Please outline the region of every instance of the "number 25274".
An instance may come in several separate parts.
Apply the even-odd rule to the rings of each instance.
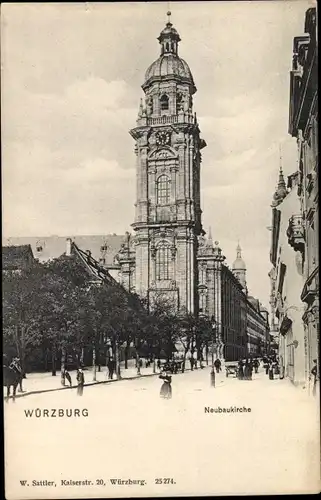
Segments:
[[[155,484],[176,484],[176,483],[173,478],[155,478]]]

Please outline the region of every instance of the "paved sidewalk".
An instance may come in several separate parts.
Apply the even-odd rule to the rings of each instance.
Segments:
[[[17,388],[16,398],[23,397],[33,394],[75,389],[77,387],[76,376],[77,370],[73,370],[69,371],[72,380],[72,384],[71,388],[66,380],[66,386],[62,386],[61,381],[61,372],[58,370],[56,376],[52,376],[51,372],[37,373],[31,373],[27,374],[27,378],[23,380],[23,393],[19,392],[19,388]],[[134,365],[133,360],[129,360],[127,369],[124,368],[123,363],[121,365],[121,379],[117,380],[115,373],[113,379],[108,379],[108,372],[106,366],[101,367],[101,371],[96,370],[96,381],[93,380],[93,370],[91,366],[84,369],[85,382],[85,386],[89,386],[99,384],[111,383],[124,380],[132,380],[144,377],[149,377],[159,375],[160,371],[156,368],[156,373],[153,373],[153,367],[151,366],[147,368],[143,367],[140,370],[140,375],[137,374],[137,369]],[[7,389],[4,386],[3,392],[5,398]],[[185,371],[190,371],[190,369],[186,367]]]
[[[33,373],[27,374],[27,378],[23,380],[23,394],[17,389],[16,397],[23,397],[32,394],[62,390],[69,390],[77,387],[76,376],[77,370],[69,371],[72,381],[72,386],[70,387],[67,381],[65,387],[61,383],[61,374],[58,370],[56,376],[52,376],[51,372],[39,373]],[[92,367],[89,367],[84,370],[85,382],[85,386],[108,383],[112,383],[118,381],[115,375],[112,380],[108,379],[108,373],[106,367],[102,367],[100,373],[97,368],[96,375],[96,381],[93,380],[93,372]],[[145,368],[141,368],[141,375],[137,375],[137,369],[133,366],[131,366],[127,369],[121,366],[121,380],[129,380],[149,376],[154,376],[159,374],[159,369],[153,374],[153,367]],[[6,389],[4,386],[4,396],[6,396]]]

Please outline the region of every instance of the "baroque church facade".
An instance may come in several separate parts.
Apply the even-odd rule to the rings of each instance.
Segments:
[[[159,296],[165,295],[176,308],[193,313],[198,311],[197,289],[198,275],[198,263],[197,259],[200,240],[204,233],[201,220],[200,187],[201,150],[207,145],[201,137],[196,115],[193,110],[193,96],[196,90],[192,74],[188,65],[178,54],[180,35],[169,21],[158,38],[160,45],[160,57],[147,69],[142,87],[145,97],[140,106],[136,126],[130,132],[135,142],[135,152],[137,160],[137,195],[135,221],[132,225],[135,235],[135,289],[138,294],[146,296],[151,304]]]

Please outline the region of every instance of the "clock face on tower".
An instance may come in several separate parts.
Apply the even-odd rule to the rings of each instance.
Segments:
[[[168,145],[170,142],[170,132],[168,131],[160,131],[162,132],[158,132],[156,136],[156,144],[159,145]]]

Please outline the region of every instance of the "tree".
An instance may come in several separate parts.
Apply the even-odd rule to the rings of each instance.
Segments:
[[[40,265],[36,265],[32,268],[17,273],[13,272],[5,272],[3,278],[3,324],[5,348],[10,346],[14,347],[16,353],[20,358],[23,372],[25,373],[26,369],[26,357],[29,349],[41,345],[42,340],[41,329],[41,312],[39,309],[39,299],[38,292],[43,275],[43,269]]]

